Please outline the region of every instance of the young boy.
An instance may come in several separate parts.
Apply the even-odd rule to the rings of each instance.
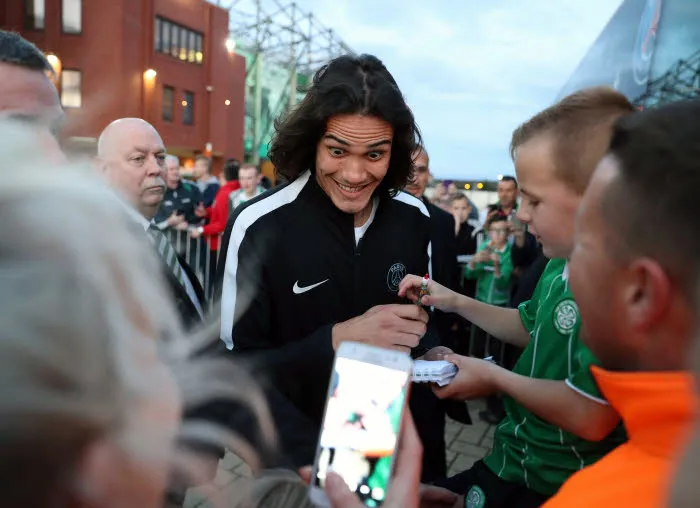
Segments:
[[[600,162],[586,191],[577,217],[576,242],[570,261],[571,284],[587,333],[583,340],[599,360],[602,367],[592,367],[592,373],[606,399],[621,416],[630,440],[594,464],[573,475],[547,504],[547,508],[622,507],[649,508],[666,506],[671,473],[676,467],[677,454],[683,449],[699,407],[689,360],[698,325],[698,276],[700,272],[700,238],[696,233],[700,187],[700,100],[665,105],[623,118],[616,124],[608,155]],[[697,484],[698,468],[689,465],[684,468]],[[662,193],[656,185],[659,173],[664,175]],[[687,506],[697,506],[700,498],[694,497]]]
[[[482,302],[500,306],[507,306],[510,298],[510,283],[513,266],[511,258],[511,246],[509,242],[509,225],[506,215],[496,215],[488,221],[486,227],[489,237],[480,247],[478,251],[465,268],[465,278],[477,280],[476,299]]]
[[[486,304],[452,292],[431,281],[429,285],[430,295],[423,297],[423,304],[449,312],[457,312],[496,338],[526,348],[512,372],[484,360],[451,355],[445,357],[459,366],[458,376],[448,385],[434,390],[441,397],[468,399],[503,392],[507,415],[495,431],[493,452],[469,470],[437,484],[466,496],[466,507],[539,507],[576,471],[596,461],[625,439],[616,429],[620,419],[601,397],[589,369],[596,359],[579,340],[580,318],[569,288],[567,261],[573,249],[574,216],[592,173],[608,147],[613,123],[620,117],[634,112],[634,108],[624,96],[609,88],[593,88],[576,93],[534,116],[513,133],[511,151],[523,199],[517,214],[542,244],[545,255],[551,259],[530,301],[521,304],[518,309],[507,309]],[[402,282],[399,294],[415,299],[420,288],[420,277],[411,275]]]
[[[450,210],[455,221],[455,234],[458,246],[458,255],[472,255],[476,250],[477,246],[476,241],[475,228],[479,225],[478,221],[468,219],[473,207],[465,194],[457,193],[450,198]]]

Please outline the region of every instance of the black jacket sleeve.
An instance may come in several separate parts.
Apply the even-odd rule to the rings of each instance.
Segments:
[[[266,253],[270,252],[269,243],[265,238],[253,235],[245,238],[238,245],[231,246],[238,251],[235,258],[227,257],[224,268],[222,292],[222,333],[225,338],[227,330],[223,326],[230,326],[230,337],[233,343],[233,353],[247,355],[255,369],[263,369],[265,373],[273,375],[278,382],[301,373],[308,375],[318,371],[319,366],[327,367],[332,361],[334,353],[331,340],[332,324],[321,327],[306,337],[283,346],[276,342],[271,328],[272,316],[272,308],[275,288],[268,283],[265,266]],[[225,317],[233,315],[233,322]],[[237,241],[235,235],[230,241]]]
[[[259,234],[246,234],[243,239],[238,239],[235,221],[240,213],[238,209],[232,216],[225,232],[217,278],[218,291],[221,296],[221,335],[228,349],[222,348],[223,354],[230,354],[239,359],[261,383],[266,393],[278,431],[285,460],[297,467],[310,464],[314,456],[318,430],[308,416],[285,395],[286,389],[294,385],[299,378],[328,379],[334,355],[331,340],[332,325],[323,326],[306,337],[288,344],[280,344],[274,339],[272,326],[274,294],[275,288],[269,284],[266,274],[266,259],[271,251],[270,242],[275,232],[255,231]]]

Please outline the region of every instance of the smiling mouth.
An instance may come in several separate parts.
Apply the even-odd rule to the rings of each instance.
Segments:
[[[359,186],[350,186],[334,181],[339,188],[344,191],[348,193],[353,194],[359,193],[365,189],[369,184],[367,184]]]

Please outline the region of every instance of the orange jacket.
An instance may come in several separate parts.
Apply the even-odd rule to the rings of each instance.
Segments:
[[[593,366],[592,372],[605,398],[620,415],[627,431],[629,440],[596,463],[573,475],[543,507],[548,508],[632,507],[637,508],[666,506],[667,493],[676,459],[691,430],[698,407],[698,400],[694,390],[694,381],[691,373],[665,372],[610,372]]]

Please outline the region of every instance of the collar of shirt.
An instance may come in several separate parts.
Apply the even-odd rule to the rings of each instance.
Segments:
[[[115,193],[117,201],[122,207],[129,218],[141,226],[145,230],[143,231],[148,231],[148,229],[153,222],[148,220],[136,210],[120,196]]]
[[[648,453],[664,457],[673,455],[690,430],[699,407],[698,398],[694,390],[694,378],[690,372],[618,372],[608,371],[593,365],[591,371],[607,401],[620,415],[628,433],[630,444],[638,447]]]

